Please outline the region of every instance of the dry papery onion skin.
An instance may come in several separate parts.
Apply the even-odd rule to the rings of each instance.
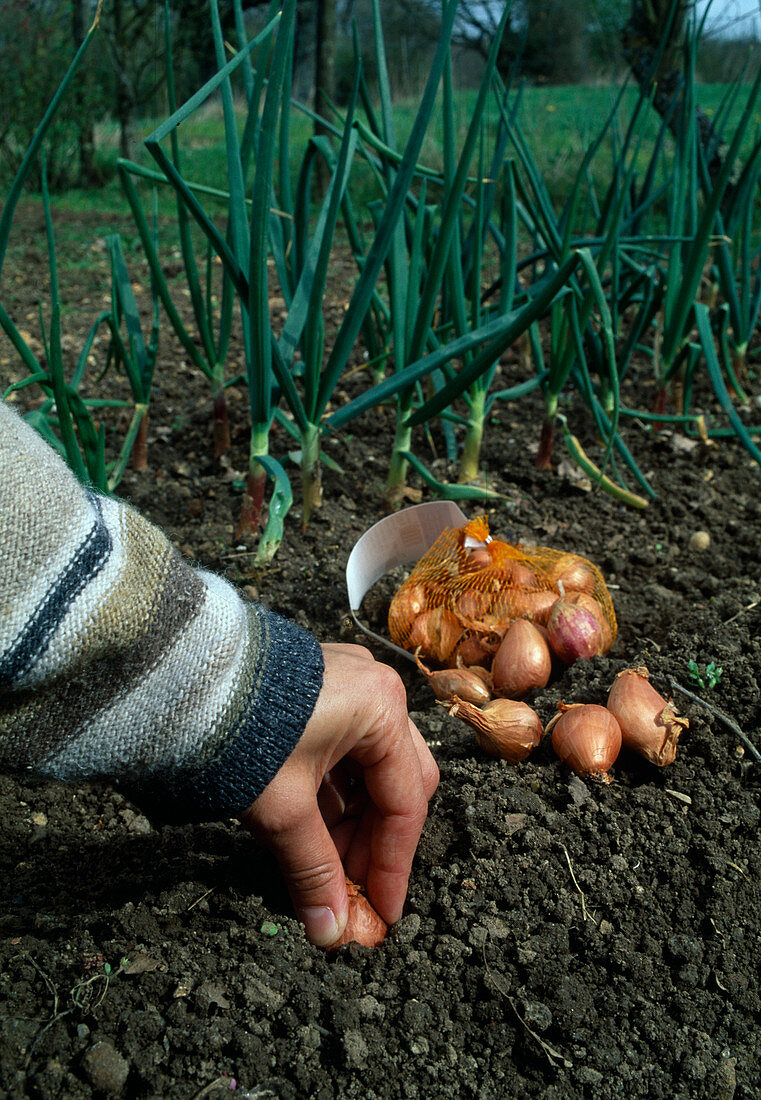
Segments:
[[[415,658],[418,667],[426,677],[431,688],[438,699],[446,701],[451,699],[456,695],[465,700],[476,705],[480,705],[488,701],[492,697],[484,679],[480,674],[465,667],[432,671],[421,661],[419,653],[415,653]]]
[[[337,940],[325,949],[330,953],[337,951],[339,947],[351,942],[355,942],[365,947],[377,947],[382,943],[388,933],[388,926],[372,906],[363,893],[361,888],[346,877],[346,883],[349,901],[349,915],[344,931]]]
[[[449,659],[463,634],[463,628],[452,611],[441,606],[424,610],[413,620],[408,642],[414,651],[419,649],[423,656],[433,659],[443,664]]]
[[[621,728],[624,745],[640,754],[653,764],[660,767],[669,766],[675,759],[678,739],[683,730],[689,727],[689,720],[679,716],[675,713],[673,700],[667,700],[659,694],[649,681],[649,673],[645,665],[623,670],[617,676],[608,695],[607,708],[616,718]]]
[[[525,760],[541,741],[543,731],[541,719],[533,709],[523,702],[505,699],[494,699],[479,708],[454,695],[449,711],[451,715],[459,717],[474,729],[477,742],[484,752],[493,757],[516,763]]]
[[[561,702],[558,706],[558,712],[549,723],[545,732],[552,732],[552,746],[559,758],[581,777],[599,779],[608,784],[612,781],[608,771],[618,757],[622,743],[622,734],[617,719],[605,707],[595,704],[565,704]]]

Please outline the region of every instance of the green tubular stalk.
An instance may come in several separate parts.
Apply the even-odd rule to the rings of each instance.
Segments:
[[[406,364],[409,342],[405,323],[411,295],[417,293],[410,285],[409,265],[406,252],[404,216],[401,212],[392,231],[386,267],[394,364],[397,371]],[[397,399],[395,435],[386,482],[384,497],[386,503],[392,507],[404,490],[408,465],[398,452],[411,448],[411,430],[404,422],[411,406],[412,390],[400,392]],[[382,136],[387,146],[393,149],[396,145],[394,126],[392,98],[388,71],[379,0],[372,0],[373,27],[380,99]],[[391,192],[398,173],[397,168],[387,161],[384,166],[384,171],[387,193]]]
[[[475,386],[470,389],[468,404],[468,419],[461,458],[458,482],[464,484],[476,480],[479,473],[479,466],[484,427],[485,404],[487,395],[485,388]]]
[[[490,399],[489,394],[498,363],[496,358],[489,370],[479,377],[467,391],[468,422],[463,443],[458,482],[464,484],[477,480],[479,473],[480,455],[483,439],[485,417]],[[502,283],[498,309],[502,317],[512,310],[516,277],[517,250],[516,252],[517,222],[514,166],[509,161],[505,166],[505,183],[502,198],[502,225],[504,229],[500,265]],[[480,275],[483,265],[484,229],[489,211],[484,209],[485,202],[483,141],[482,139],[479,160],[479,184],[477,190],[476,213],[471,232],[471,257],[474,267],[471,307],[471,325],[474,330],[482,325]],[[498,175],[492,166],[493,176]],[[503,138],[507,142],[506,130]]]
[[[310,424],[307,431],[301,434],[301,441],[302,457],[301,461],[303,510],[302,515],[302,529],[305,529],[314,510],[320,507],[322,500],[322,487],[320,453],[320,431],[318,425]]]
[[[562,418],[558,418],[562,424],[564,439],[569,452],[574,460],[588,477],[604,491],[615,499],[630,506],[640,509],[648,508],[648,500],[626,489],[609,478],[600,469],[585,453],[578,438],[569,431]]]
[[[20,166],[12,182],[0,214],[0,273],[2,272],[14,211],[22,193],[25,182],[38,156],[45,136],[72,81],[99,23],[103,0],[99,0],[90,27],[45,112],[25,153]]]
[[[412,396],[410,391],[405,391],[398,400],[395,435],[384,495],[384,504],[389,508],[396,508],[404,498],[408,465],[408,461],[402,452],[409,452],[411,445],[412,429],[406,422],[412,408]]]
[[[146,406],[134,405],[133,413],[129,427],[122,444],[119,455],[110,468],[108,475],[106,487],[109,492],[113,492],[120,482],[134,449],[136,439],[146,412]]]

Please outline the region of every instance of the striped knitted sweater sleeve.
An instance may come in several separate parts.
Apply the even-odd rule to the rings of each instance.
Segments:
[[[69,780],[108,778],[145,806],[173,818],[199,819],[230,816],[251,805],[290,754],[312,712],[322,684],[323,663],[320,647],[313,637],[265,608],[243,601],[233,587],[217,575],[187,566],[162,533],[131,507],[82,487],[63,461],[21,417],[0,401],[0,768]]]

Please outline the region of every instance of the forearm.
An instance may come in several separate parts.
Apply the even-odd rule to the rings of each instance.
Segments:
[[[182,806],[189,816],[230,816],[251,804],[290,754],[312,712],[322,681],[322,656],[314,638],[265,609],[244,603],[227,581],[186,565],[160,532],[126,504],[87,493],[32,429],[0,403],[0,743],[0,764],[65,779],[106,777],[128,785],[149,800]]]

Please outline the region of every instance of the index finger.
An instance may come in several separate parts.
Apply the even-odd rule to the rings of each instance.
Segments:
[[[418,752],[412,737],[405,704],[400,705],[395,691],[377,717],[377,726],[370,735],[359,742],[351,754],[365,769],[365,786],[376,810],[370,816],[369,856],[366,885],[369,896],[383,918],[391,924],[400,918],[405,898],[413,859],[427,815],[430,779],[426,785]]]

